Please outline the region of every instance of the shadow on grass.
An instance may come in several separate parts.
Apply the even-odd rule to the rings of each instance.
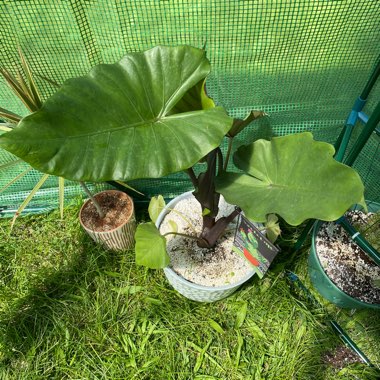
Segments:
[[[50,256],[57,249],[70,251],[64,264],[59,262],[54,268],[39,274],[37,279],[20,298],[1,303],[3,310],[0,320],[0,345],[2,365],[7,368],[5,374],[15,374],[15,378],[90,378],[189,379],[201,373],[228,379],[251,378],[256,372],[268,379],[282,378],[286,379],[297,374],[304,379],[334,379],[323,374],[321,357],[325,351],[333,348],[340,342],[322,322],[321,310],[313,310],[300,295],[291,293],[289,285],[283,275],[283,267],[287,260],[286,256],[280,257],[263,280],[254,277],[229,298],[212,304],[204,304],[190,301],[179,295],[168,285],[161,272],[146,271],[134,265],[132,254],[108,252],[97,246],[75,224],[59,237],[63,242],[52,241],[53,233],[47,239],[45,230],[40,235]],[[204,346],[208,348],[202,363],[199,358]],[[44,219],[31,233],[45,224]],[[27,260],[17,265],[26,265]],[[127,293],[129,287],[134,293]]]
[[[77,240],[78,250],[71,255],[71,260],[57,270],[44,277],[36,285],[31,287],[26,295],[8,302],[8,309],[3,312],[0,319],[1,344],[3,351],[3,364],[7,364],[16,359],[36,351],[37,347],[51,338],[53,330],[57,329],[61,321],[69,319],[76,323],[78,330],[86,321],[86,315],[80,306],[80,302],[96,290],[95,279],[102,271],[114,271],[120,259],[117,253],[106,251],[100,247],[96,247],[89,237],[84,234]]]

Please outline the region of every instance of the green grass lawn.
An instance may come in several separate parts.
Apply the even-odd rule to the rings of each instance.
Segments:
[[[150,271],[135,265],[133,252],[112,253],[97,247],[81,229],[77,217],[79,206],[73,206],[66,209],[64,220],[60,221],[58,212],[37,216],[19,218],[12,233],[9,233],[10,219],[0,219],[0,379],[204,379],[274,379],[377,379],[376,372],[363,364],[351,364],[338,371],[324,363],[324,356],[342,344],[332,332],[327,322],[330,317],[336,318],[375,365],[380,366],[380,314],[366,311],[362,312],[341,311],[331,306],[315,308],[303,293],[292,288],[284,274],[287,253],[281,253],[268,275],[262,280],[255,278],[229,298],[210,304],[203,304],[187,300],[174,291],[166,281],[162,271]],[[290,268],[298,273],[307,286],[305,250]]]

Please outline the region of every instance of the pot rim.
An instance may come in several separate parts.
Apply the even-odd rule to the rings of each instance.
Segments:
[[[228,290],[232,288],[238,287],[249,280],[255,273],[253,269],[243,278],[239,281],[235,283],[219,286],[210,286],[200,285],[189,281],[184,278],[180,275],[175,272],[170,266],[163,268],[165,272],[169,272],[185,285],[191,286],[195,289],[200,290],[219,291]],[[163,220],[166,215],[170,212],[170,208],[174,208],[172,207],[181,200],[191,197],[195,198],[192,191],[188,191],[176,197],[169,202],[163,209],[160,213],[157,219],[155,224],[158,229]]]
[[[127,194],[126,193],[119,190],[110,189],[108,190],[104,190],[95,194],[94,197],[95,197],[100,194],[105,193],[117,193],[121,194],[130,200],[131,206],[131,210],[126,221],[120,225],[114,228],[107,231],[97,231],[86,226],[84,224],[82,220],[82,213],[84,208],[91,200],[92,199],[87,199],[83,204],[81,207],[79,214],[79,220],[82,227],[86,230],[99,235],[108,234],[117,230],[124,226],[130,222],[133,216],[134,212],[134,203],[132,198]]]

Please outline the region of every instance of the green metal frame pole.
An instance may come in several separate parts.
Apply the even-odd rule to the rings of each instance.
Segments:
[[[337,220],[338,225],[339,223],[351,237],[351,239],[357,243],[361,249],[367,253],[367,255],[371,257],[378,266],[380,266],[380,254],[349,222],[346,217],[344,217],[344,216]]]
[[[370,137],[376,128],[376,127],[380,120],[380,101],[376,107],[362,131],[351,150],[347,157],[343,162],[345,165],[352,166],[359,154],[363,147]]]
[[[361,99],[366,100],[367,100],[369,94],[377,80],[380,75],[380,57],[379,55],[377,63],[365,87],[360,96]]]
[[[307,223],[297,241],[294,246],[294,250],[297,251],[301,248],[305,241],[310,231],[313,227],[316,221],[315,219],[310,219]]]
[[[340,162],[342,162],[347,148],[348,143],[355,125],[358,119],[363,120],[363,113],[361,112],[365,105],[369,94],[375,84],[377,80],[380,75],[380,55],[375,67],[360,96],[357,98],[341,132],[337,140],[334,145],[336,152],[335,159]]]
[[[380,101],[371,116],[368,120],[346,159],[347,160],[343,160],[354,126],[367,100],[369,93],[376,82],[380,74],[380,57],[378,62],[367,83],[361,94],[357,99],[349,116],[334,146],[336,150],[335,160],[342,162],[349,166],[353,164],[361,150],[372,134],[380,120]],[[294,247],[297,252],[300,249],[306,239],[310,230],[316,220],[310,220],[306,226]]]
[[[374,366],[365,354],[360,349],[343,328],[339,324],[339,323],[330,317],[328,310],[320,303],[316,299],[301,281],[297,275],[287,269],[286,273],[287,277],[291,282],[299,287],[304,293],[307,298],[311,301],[312,305],[325,311],[328,318],[328,321],[332,329],[337,336],[351,349],[361,358],[364,363],[371,367],[375,367]]]

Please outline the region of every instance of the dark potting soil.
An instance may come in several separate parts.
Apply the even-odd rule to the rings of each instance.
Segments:
[[[340,370],[349,365],[354,363],[358,363],[362,362],[361,358],[354,352],[346,346],[338,346],[334,351],[326,353],[323,357],[323,362],[337,370]]]
[[[372,304],[380,304],[380,289],[374,281],[380,279],[380,268],[356,245],[342,227],[334,223],[324,223],[320,229],[316,241],[318,256],[323,267],[326,273],[333,282],[345,293],[364,302]],[[365,225],[372,213],[366,214],[360,211],[351,211],[346,214],[347,219],[352,223]]]
[[[125,194],[118,192],[103,193],[96,194],[95,198],[105,215],[103,219],[100,217],[92,201],[90,199],[85,205],[82,210],[81,215],[82,223],[88,228],[97,232],[102,232],[109,231],[123,224],[129,220],[133,211],[133,204],[131,199]]]

